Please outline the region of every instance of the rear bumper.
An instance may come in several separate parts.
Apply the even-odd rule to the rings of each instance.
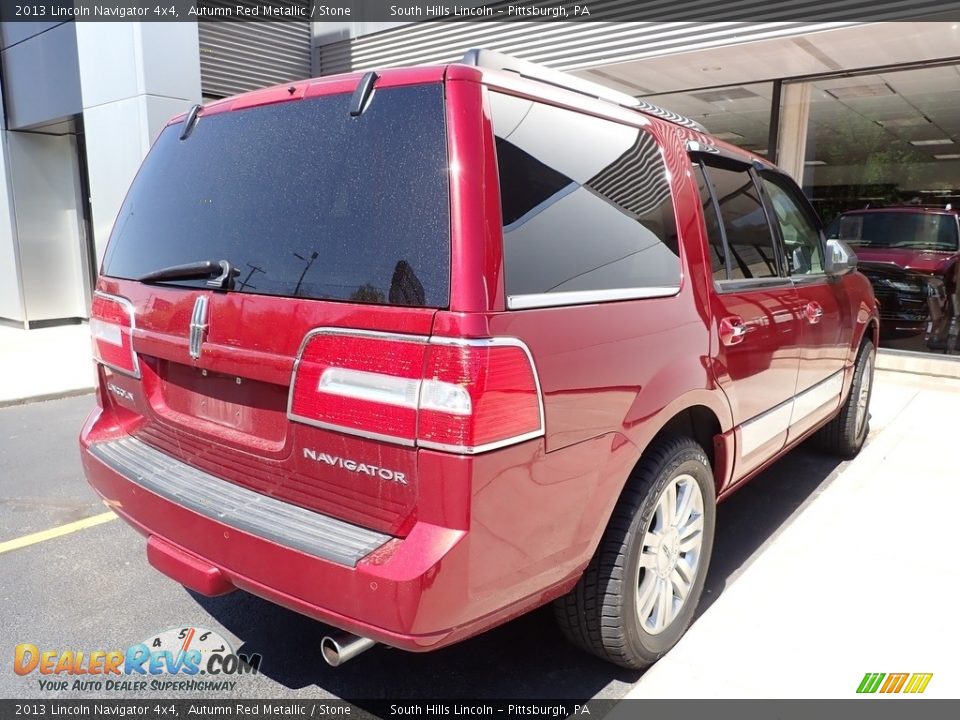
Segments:
[[[186,464],[148,445],[135,437],[121,437],[115,440],[90,445],[87,451],[118,474],[145,490],[228,526],[274,542],[281,546],[300,551],[310,556],[354,568],[360,560],[389,541],[390,536],[287,503],[234,484]]]
[[[116,461],[116,448],[133,448],[123,427],[110,413],[94,408],[80,437],[82,462],[88,481],[114,511],[148,538],[147,553],[152,566],[184,585],[206,595],[222,594],[238,588],[334,626],[410,652],[435,649],[469,637],[535,607],[568,590],[577,577],[569,568],[553,567],[549,573],[525,577],[526,593],[477,593],[469,571],[477,550],[466,529],[449,528],[421,521],[403,539],[393,538],[258,495],[262,501],[284,506],[273,510],[313,515],[315,533],[304,541],[305,516],[297,517],[298,535],[293,538],[280,527],[265,533],[262,526],[238,521],[237,506],[243,498],[226,498],[233,511],[196,501],[192,508],[170,493],[162,482],[196,470],[166,455],[167,469],[151,481],[147,469],[132,471]],[[354,535],[350,550],[341,542],[338,557],[332,558],[337,532]],[[233,492],[238,488],[214,477]],[[324,548],[324,531],[331,546]]]

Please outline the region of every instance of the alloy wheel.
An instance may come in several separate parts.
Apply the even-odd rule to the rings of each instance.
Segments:
[[[685,603],[697,576],[700,562],[703,538],[703,497],[699,484],[690,474],[682,474],[670,480],[659,496],[642,544],[637,576],[636,611],[643,630],[649,634],[656,635],[664,631],[677,616]]]

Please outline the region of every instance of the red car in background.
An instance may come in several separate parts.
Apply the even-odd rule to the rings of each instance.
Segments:
[[[936,208],[920,206],[873,208],[845,212],[832,222],[827,236],[841,239],[854,248],[859,260],[858,269],[871,280],[880,308],[882,335],[885,339],[923,334],[928,349],[956,351],[960,332],[960,216],[950,205]]]

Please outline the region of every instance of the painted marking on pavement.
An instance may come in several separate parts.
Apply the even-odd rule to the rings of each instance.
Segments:
[[[2,554],[48,540],[63,536],[77,531],[92,527],[117,519],[117,515],[111,511],[96,515],[49,529],[41,531],[0,543],[0,554]]]

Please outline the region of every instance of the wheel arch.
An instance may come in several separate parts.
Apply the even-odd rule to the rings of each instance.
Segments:
[[[720,435],[722,431],[720,420],[712,409],[704,405],[698,404],[688,407],[678,412],[666,421],[644,449],[644,452],[665,437],[677,435],[689,437],[697,442],[703,448],[713,468],[715,462],[716,454],[716,436]],[[644,453],[641,453],[641,457],[638,461],[642,460]]]
[[[714,477],[715,492],[719,491],[725,481],[728,470],[729,452],[722,435],[733,426],[728,407],[718,405],[716,393],[693,393],[680,403],[672,405],[659,414],[657,422],[648,424],[643,439],[633,439],[637,452],[636,459],[623,479],[617,500],[621,497],[631,477],[652,448],[665,438],[673,436],[689,437],[702,447],[709,461]]]
[[[873,343],[875,347],[879,348],[879,331],[880,333],[879,320],[877,317],[872,317],[868,322],[864,332],[857,346],[857,355],[865,340],[869,338]]]
[[[870,340],[876,349],[879,349],[879,335],[880,331],[879,318],[875,314],[869,315],[863,323],[863,331],[855,335],[844,370],[844,381],[841,396],[841,403],[846,399],[852,386],[854,372],[857,360],[866,341]]]
[[[718,385],[710,389],[699,388],[683,393],[658,411],[655,415],[636,427],[629,437],[638,450],[635,463],[639,463],[652,445],[667,435],[685,435],[696,441],[704,450],[709,459],[714,473],[716,490],[722,487],[732,469],[729,465],[732,458],[732,449],[725,440],[733,426],[733,417],[728,399]],[[623,479],[625,484],[629,474]]]
[[[632,437],[621,431],[610,435],[616,451],[627,455],[618,460],[612,459],[599,473],[616,472],[615,476],[605,489],[596,488],[584,507],[581,526],[585,529],[579,567],[567,580],[579,578],[611,525],[616,507],[621,503],[640,464],[664,438],[675,436],[689,437],[703,449],[712,467],[715,497],[727,479],[732,467],[732,449],[724,440],[731,435],[732,416],[721,391],[700,390],[687,394],[642,424],[642,440],[637,438],[641,433],[632,433]]]

